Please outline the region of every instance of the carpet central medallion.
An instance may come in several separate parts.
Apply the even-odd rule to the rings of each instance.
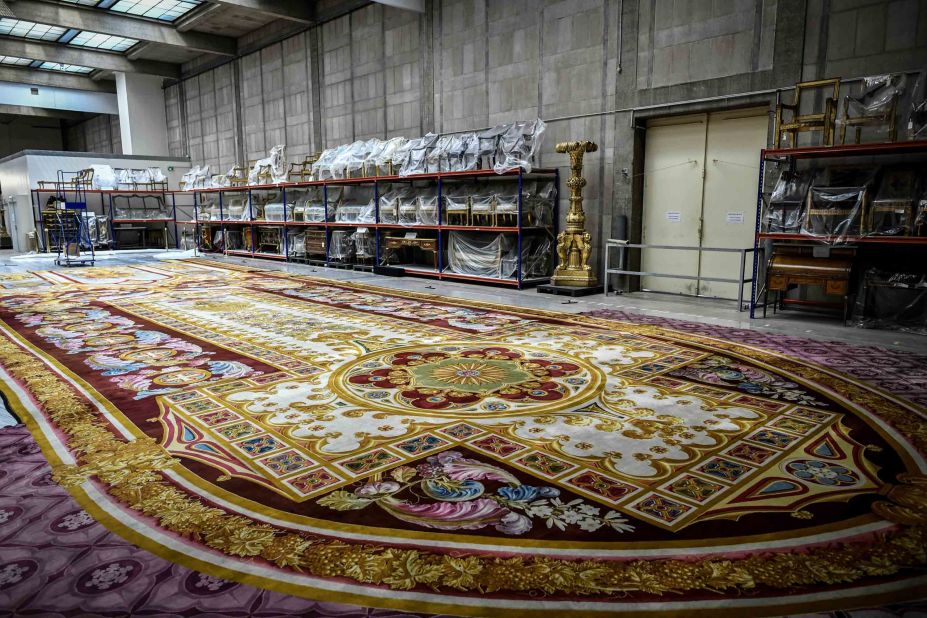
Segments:
[[[580,359],[563,353],[525,346],[502,346],[487,344],[462,343],[458,345],[412,346],[385,350],[361,357],[337,371],[331,381],[332,388],[352,402],[405,412],[417,409],[430,412],[451,411],[457,415],[464,411],[485,414],[535,410],[577,405],[596,396],[606,380],[604,374],[594,366]]]
[[[127,268],[0,277],[0,388],[42,444],[60,480],[89,512],[139,545],[204,572],[311,597],[451,614],[577,615],[739,610],[748,615],[798,612],[815,606],[787,602],[792,591],[837,607],[893,591],[923,588],[927,523],[927,426],[924,409],[830,370],[741,344],[640,324],[458,301],[196,261],[179,261]]]

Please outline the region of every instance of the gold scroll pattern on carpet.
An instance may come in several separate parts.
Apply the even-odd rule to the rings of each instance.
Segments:
[[[115,311],[147,322],[175,337],[213,342],[238,358],[240,374],[217,380],[162,385],[167,392],[155,394],[163,447],[145,438],[127,441],[114,437],[109,421],[42,361],[7,338],[0,338],[0,357],[6,370],[26,387],[62,434],[79,465],[56,467],[56,478],[75,489],[90,478],[132,509],[157,519],[162,527],[235,557],[258,557],[284,569],[404,590],[600,595],[735,590],[833,584],[892,574],[924,564],[923,477],[908,474],[887,485],[854,432],[851,414],[830,402],[814,385],[822,385],[888,423],[915,447],[923,447],[927,433],[923,417],[870,390],[816,368],[726,342],[713,342],[707,350],[696,337],[647,326],[609,327],[582,317],[565,326],[542,312],[515,314],[479,304],[444,308],[435,298],[395,297],[388,311],[364,295],[390,296],[287,277],[206,276],[186,265],[187,272],[147,285],[116,286],[104,303]],[[578,496],[576,511],[615,529],[615,538],[630,541],[645,524],[672,534],[713,518],[736,520],[749,513],[792,514],[798,527],[814,505],[872,494],[875,514],[897,524],[866,540],[725,559],[576,560],[537,555],[452,554],[300,533],[216,508],[166,480],[164,470],[178,470],[182,460],[200,462],[294,502],[329,507],[336,522],[340,508],[379,509],[405,517],[394,487],[414,486],[432,497],[444,491],[458,504],[479,500],[514,503],[541,490]],[[14,290],[0,300],[30,294],[22,308],[38,338],[46,317],[87,309],[76,285],[73,295]],[[79,353],[89,337],[95,348],[122,345],[110,330],[129,328],[124,318],[108,327],[50,332],[55,350]],[[495,490],[439,475],[438,462],[447,470],[467,466],[504,487]],[[259,332],[241,320],[247,316],[278,317]],[[162,362],[149,353],[132,362]],[[257,361],[274,370],[249,370]],[[773,367],[798,377],[783,379]],[[424,537],[434,538],[434,519]]]

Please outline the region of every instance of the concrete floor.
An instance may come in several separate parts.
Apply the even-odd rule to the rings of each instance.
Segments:
[[[574,313],[605,309],[622,310],[646,315],[805,337],[812,339],[839,341],[857,345],[872,345],[927,354],[927,336],[901,332],[844,327],[835,318],[791,310],[764,319],[750,320],[747,312],[737,312],[736,302],[641,292],[625,295],[594,295],[575,299],[538,293],[535,289],[518,290],[492,286],[414,277],[387,277],[364,272],[209,254],[203,257],[220,261],[343,281],[352,281],[381,286],[385,288],[439,294],[447,297],[494,302],[516,306]],[[144,263],[154,260],[194,256],[192,251],[139,250],[99,253],[97,263],[99,267]],[[27,270],[57,270],[53,255],[14,255],[9,251],[0,251],[0,273]]]

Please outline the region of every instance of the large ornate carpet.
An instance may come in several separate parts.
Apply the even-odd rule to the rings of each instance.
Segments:
[[[162,557],[211,576],[311,598],[418,611],[473,615],[578,615],[645,612],[762,615],[893,601],[924,594],[927,535],[927,425],[923,408],[832,370],[755,347],[651,325],[465,303],[201,262],[169,262],[141,267],[11,275],[0,280],[0,381],[6,400],[27,423],[53,466],[55,479],[67,486],[83,508],[116,533]],[[0,570],[29,568],[24,556],[0,565]]]

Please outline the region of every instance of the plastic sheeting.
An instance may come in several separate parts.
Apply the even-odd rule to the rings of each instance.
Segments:
[[[868,119],[865,128],[874,134],[872,141],[887,141],[889,137],[889,122],[894,111],[895,104],[905,89],[906,81],[904,75],[896,74],[889,74],[868,77],[863,80],[862,92],[855,95],[847,95],[845,99],[846,118],[842,116],[836,120],[838,130],[850,120]],[[863,127],[851,124],[845,127],[847,132],[857,131],[862,132]],[[846,140],[852,141],[849,135]]]
[[[332,230],[329,248],[329,258],[332,260],[348,262],[352,260],[354,255],[354,235],[352,231],[348,230]]]
[[[522,206],[523,224],[530,226],[551,226],[553,222],[553,215],[557,193],[557,188],[553,181],[524,182],[522,194]]]
[[[256,161],[254,166],[249,170],[248,179],[248,184],[253,185],[260,184],[267,181],[259,181],[259,176],[264,168],[269,168],[271,175],[272,183],[279,183],[287,181],[287,173],[288,169],[285,152],[285,145],[277,145],[272,147],[268,157]]]
[[[872,188],[878,169],[871,167],[831,167],[823,170],[817,174],[809,190],[809,206],[802,228],[802,234],[814,236],[831,243],[844,243],[851,237],[861,235],[862,219],[865,201]]]
[[[915,168],[891,167],[884,170],[877,190],[868,209],[869,213],[866,232],[873,235],[894,236],[906,236],[912,233],[915,202],[918,195],[921,182],[919,171]]]
[[[119,186],[125,186],[134,187],[138,185],[149,185],[153,183],[165,183],[167,179],[159,167],[149,167],[142,169],[119,168],[115,170],[116,179]]]
[[[894,273],[883,271],[873,268],[866,272],[860,289],[856,296],[852,317],[853,325],[863,328],[873,328],[895,330],[920,334],[927,334],[927,274]]]
[[[238,221],[250,220],[251,216],[247,197],[223,197],[222,210],[222,216],[223,220]]]
[[[376,206],[373,197],[373,189],[368,187],[349,186],[337,195],[331,190],[328,196],[328,209],[329,219],[341,223],[374,223],[376,219]]]
[[[375,259],[376,255],[376,241],[374,235],[366,228],[361,227],[356,230],[352,238],[355,250],[355,256],[357,261],[371,261]]]
[[[515,263],[511,259],[504,261],[503,257],[512,254],[517,255],[516,238],[510,235],[500,234],[489,235],[477,233],[451,231],[448,236],[447,257],[448,262],[447,271],[455,273],[476,276],[498,278],[511,278],[516,271]]]
[[[91,165],[90,167],[93,171],[92,188],[100,190],[112,190],[118,188],[118,181],[114,169],[108,165]]]
[[[447,272],[476,276],[509,279],[516,275],[518,264],[517,237],[509,234],[490,234],[474,232],[451,231],[448,235],[447,258]],[[522,238],[522,278],[537,278],[549,276],[552,269],[552,253],[553,247],[551,238],[543,236],[527,236]]]
[[[399,223],[400,203],[402,199],[407,198],[412,195],[412,189],[407,186],[403,186],[393,189],[379,196],[380,200],[379,209],[380,223],[395,224]]]
[[[287,244],[290,256],[294,257],[301,258],[306,256],[306,231],[288,230]]]
[[[294,205],[292,202],[288,202],[285,206],[282,202],[273,202],[265,205],[263,219],[269,221],[294,221]]]
[[[206,188],[209,172],[209,165],[202,166],[193,166],[190,171],[182,175],[181,186],[182,190],[187,191],[195,189]]]
[[[785,168],[781,173],[771,193],[763,219],[763,229],[768,232],[775,233],[799,233],[804,222],[807,193],[813,177],[813,172],[807,170],[803,171],[792,171]]]
[[[911,93],[910,107],[907,118],[906,127],[907,136],[909,140],[918,140],[927,139],[927,68],[923,68],[918,75]]]
[[[171,219],[171,212],[167,207],[161,195],[144,194],[142,195],[117,195],[113,196],[114,219],[161,220]]]
[[[532,166],[535,153],[539,150],[546,125],[541,119],[529,122],[513,122],[500,137],[493,170],[497,173],[503,173],[520,168],[529,173],[532,171]]]

